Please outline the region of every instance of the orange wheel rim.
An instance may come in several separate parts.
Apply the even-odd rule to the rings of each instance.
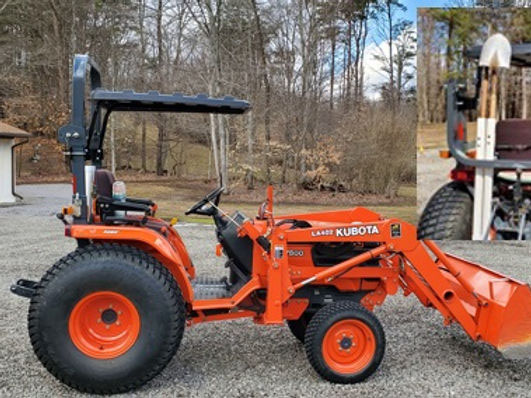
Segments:
[[[123,295],[115,292],[107,291],[99,291],[87,295],[77,303],[70,314],[69,323],[69,334],[74,345],[87,356],[98,359],[109,359],[117,357],[123,354],[133,346],[137,339],[140,331],[140,318],[137,310],[133,303]]]
[[[365,369],[370,363],[376,352],[376,341],[373,331],[363,322],[356,319],[346,319],[335,323],[330,328],[326,333],[322,343],[322,351],[325,362],[333,371],[343,374],[353,374],[358,373]]]

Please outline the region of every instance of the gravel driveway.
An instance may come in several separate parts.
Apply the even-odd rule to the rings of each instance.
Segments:
[[[417,213],[419,217],[431,196],[443,185],[450,181],[449,176],[451,170],[455,165],[455,159],[441,159],[439,156],[439,149],[427,149],[421,152],[417,152]]]
[[[178,353],[161,375],[131,395],[168,396],[280,396],[284,397],[307,396],[324,397],[373,396],[466,396],[508,396],[531,397],[531,361],[513,361],[505,359],[496,351],[485,345],[473,343],[458,326],[444,327],[441,316],[436,312],[422,307],[415,298],[396,295],[375,312],[385,327],[387,342],[386,355],[378,371],[367,381],[358,385],[334,385],[321,380],[307,362],[303,348],[285,327],[262,327],[245,320],[199,325],[187,330]],[[38,361],[32,351],[26,329],[27,300],[9,294],[9,285],[19,277],[38,279],[53,262],[74,248],[74,241],[63,237],[63,226],[52,214],[69,201],[70,187],[66,185],[19,186],[19,191],[25,198],[26,205],[0,208],[0,308],[0,396],[15,396],[70,397],[82,395],[56,381]],[[531,246],[519,243],[445,242],[442,246],[449,251],[482,263],[526,282],[531,282]],[[177,227],[192,254],[199,274],[224,274],[222,261],[214,256],[214,235],[211,227],[198,225]]]

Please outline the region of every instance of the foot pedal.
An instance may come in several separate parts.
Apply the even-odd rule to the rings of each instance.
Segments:
[[[13,293],[22,297],[30,298],[32,297],[38,282],[24,279],[19,279],[15,285],[11,285],[10,290]]]
[[[219,279],[203,276],[199,276],[192,281],[192,285],[194,292],[194,299],[200,300],[209,299],[223,298],[227,298],[232,296],[230,289],[230,287],[226,281],[226,277]]]

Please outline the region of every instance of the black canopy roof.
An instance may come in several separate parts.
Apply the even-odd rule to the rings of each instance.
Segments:
[[[227,96],[220,98],[214,98],[210,97],[205,94],[200,94],[193,96],[184,95],[180,93],[166,94],[162,94],[157,91],[151,91],[144,93],[138,93],[131,90],[117,91],[112,91],[101,89],[96,89],[91,92],[91,99],[99,105],[113,111],[140,111],[163,112],[181,112],[238,114],[243,113],[250,108],[250,104],[246,101]]]
[[[511,65],[521,67],[531,67],[531,43],[524,43],[520,44],[512,44]],[[479,59],[481,52],[482,46],[475,46],[467,50],[465,54],[468,58]]]

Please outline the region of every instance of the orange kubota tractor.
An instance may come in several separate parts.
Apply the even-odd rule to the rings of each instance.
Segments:
[[[418,241],[415,227],[397,219],[387,219],[364,208],[302,214],[274,215],[272,187],[256,217],[248,217],[239,211],[229,216],[218,207],[222,188],[218,188],[190,208],[187,213],[213,217],[219,243],[217,253],[225,253],[230,274],[222,280],[196,277],[193,264],[179,235],[171,224],[155,217],[156,205],[149,200],[127,198],[111,173],[101,168],[102,144],[109,114],[113,111],[150,111],[243,113],[249,106],[247,102],[229,98],[215,99],[204,96],[162,95],[155,92],[143,93],[106,91],[101,88],[98,69],[87,56],[76,56],[74,63],[72,122],[59,130],[59,139],[66,145],[73,173],[73,203],[57,215],[65,224],[65,235],[77,240],[78,248],[58,261],[38,282],[20,280],[11,288],[14,293],[31,298],[28,321],[30,338],[36,355],[46,368],[61,381],[82,391],[98,393],[114,393],[128,391],[145,383],[160,372],[177,351],[185,328],[201,322],[246,318],[263,325],[280,325],[286,322],[295,336],[304,343],[309,362],[320,376],[332,382],[355,383],[364,380],[377,369],[384,355],[385,341],[383,328],[371,310],[397,291],[416,295],[421,303],[440,311],[446,324],[458,322],[471,339],[484,342],[515,356],[528,356],[531,343],[531,292],[529,286],[473,263],[442,252],[432,241]],[[85,126],[84,94],[86,70],[89,66],[92,89],[90,93],[91,121]]]

